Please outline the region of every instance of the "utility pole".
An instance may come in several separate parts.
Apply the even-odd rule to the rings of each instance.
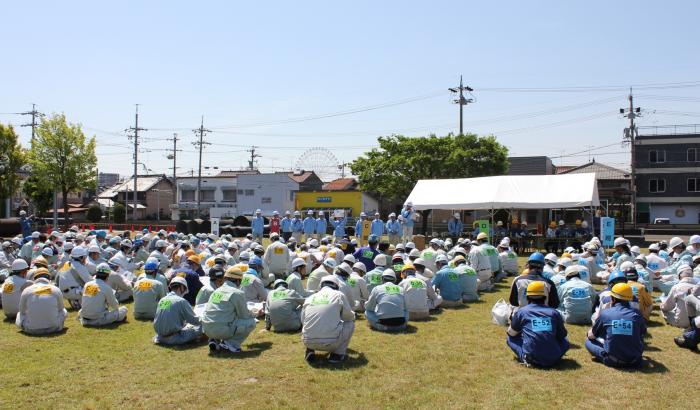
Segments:
[[[257,169],[255,165],[255,159],[261,157],[261,155],[257,154],[256,155],[256,150],[257,146],[252,146],[250,150],[245,150],[250,153],[250,159],[248,162],[248,170],[252,171]]]
[[[138,178],[138,163],[139,131],[143,131],[147,130],[138,126],[139,114],[138,110],[139,104],[135,104],[136,109],[135,112],[135,123],[134,127],[130,127],[125,131],[129,132],[129,131],[133,132],[134,146],[134,174],[133,181],[134,179],[133,192],[133,208],[132,221],[137,221],[137,206],[138,184],[137,186]],[[128,183],[127,186],[127,197],[125,198],[126,208],[125,217],[126,215],[125,221],[128,220]],[[128,137],[132,139],[132,136]]]
[[[181,152],[183,150],[178,150],[177,147],[177,143],[179,139],[177,133],[174,133],[172,139],[167,139],[173,141],[173,144],[172,153],[167,155],[167,158],[173,160],[173,164],[172,169],[173,171],[172,176],[174,186],[176,184],[177,156],[177,152]]]
[[[345,169],[346,167],[352,165],[349,163],[343,163],[339,165],[338,164],[338,168],[341,172],[341,178],[345,178]]]
[[[463,107],[469,103],[476,102],[472,97],[468,99],[464,97],[464,90],[470,93],[474,90],[471,87],[463,85],[462,77],[460,74],[460,83],[458,87],[449,88],[448,90],[454,93],[459,94],[458,98],[453,101],[454,103],[459,104],[459,135],[463,135]]]
[[[27,127],[27,126],[31,127],[32,132],[31,141],[33,144],[35,137],[35,130],[37,125],[38,125],[36,120],[38,116],[43,116],[44,114],[37,111],[36,108],[36,104],[32,103],[32,110],[27,112],[23,112],[19,114],[22,115],[31,115],[31,122],[27,124],[23,124],[19,126],[23,127]]]
[[[199,150],[198,180],[197,183],[197,214],[198,218],[201,218],[201,200],[202,160],[202,153],[204,145],[210,145],[210,143],[204,141],[203,139],[205,132],[212,132],[209,130],[204,128],[203,123],[203,116],[202,116],[200,128],[193,130],[194,132],[199,134],[199,140],[193,143]]]
[[[631,193],[630,198],[630,208],[632,224],[633,228],[636,228],[637,217],[636,212],[636,173],[635,146],[638,133],[634,120],[638,117],[642,116],[640,107],[634,107],[632,89],[630,86],[630,93],[628,97],[629,103],[628,109],[620,108],[619,113],[630,120],[629,127],[624,129],[623,137],[623,141],[630,143],[631,151],[631,171],[630,175],[631,179],[630,186]]]

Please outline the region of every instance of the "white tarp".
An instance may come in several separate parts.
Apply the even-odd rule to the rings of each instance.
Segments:
[[[499,176],[457,179],[419,180],[405,202],[412,202],[415,210],[436,209],[454,209],[475,210],[498,209],[545,209],[599,206],[599,200],[595,173],[577,174],[518,176]]]

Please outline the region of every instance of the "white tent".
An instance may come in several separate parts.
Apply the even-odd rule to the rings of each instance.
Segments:
[[[590,207],[599,205],[598,191],[594,172],[580,174],[517,176],[499,176],[457,179],[419,180],[405,202],[412,202],[415,210],[438,209],[486,210],[503,209],[545,209]]]

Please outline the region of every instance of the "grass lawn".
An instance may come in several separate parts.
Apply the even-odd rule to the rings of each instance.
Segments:
[[[76,320],[76,312],[70,312],[65,333],[51,337],[30,337],[18,332],[14,324],[7,321],[0,323],[0,372],[4,382],[0,394],[0,408],[286,408],[564,408],[613,408],[615,396],[622,407],[651,408],[697,408],[700,400],[692,395],[697,385],[700,354],[676,348],[672,339],[680,330],[664,325],[657,311],[650,326],[645,364],[639,372],[614,370],[592,361],[583,344],[587,327],[567,325],[572,348],[558,368],[549,371],[525,368],[517,363],[505,343],[505,329],[491,324],[490,309],[498,298],[507,298],[508,284],[502,282],[494,292],[482,295],[482,301],[459,310],[444,310],[429,322],[413,323],[408,333],[393,335],[369,331],[365,320],[359,320],[350,347],[350,360],[340,367],[321,365],[314,368],[305,363],[299,334],[276,334],[265,331],[262,321],[243,346],[245,352],[239,355],[210,354],[205,343],[181,348],[158,347],[152,344],[152,323],[135,321],[130,312],[127,323],[104,329],[83,328]]]

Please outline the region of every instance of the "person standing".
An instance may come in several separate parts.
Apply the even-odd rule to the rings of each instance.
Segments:
[[[307,213],[307,217],[303,219],[302,225],[303,233],[304,237],[302,242],[310,241],[309,240],[313,239],[314,234],[316,229],[316,220],[313,215],[313,211],[308,209]]]
[[[464,229],[464,225],[460,218],[460,213],[455,213],[448,223],[448,232],[453,241],[456,241],[461,235]]]
[[[257,209],[253,218],[251,222],[251,231],[253,236],[253,240],[261,244],[263,243],[264,225],[264,219],[262,215],[261,209]]]
[[[375,212],[374,217],[371,223],[370,228],[370,234],[377,236],[380,240],[384,234],[385,224],[383,220],[381,220],[379,212]]]
[[[392,212],[389,216],[389,219],[386,224],[386,232],[388,236],[389,244],[394,245],[398,244],[400,242],[401,238],[402,231],[401,224],[396,218],[396,214]]]
[[[323,211],[319,211],[318,216],[315,221],[315,238],[319,240],[326,235],[327,231],[328,224]]]
[[[416,214],[415,213],[412,202],[408,201],[405,205],[400,214],[403,220],[402,229],[402,240],[404,243],[412,241],[414,223]]]
[[[303,222],[300,217],[300,211],[294,211],[294,216],[292,220],[291,219],[292,238],[294,238],[297,243],[301,242],[303,233]]]

